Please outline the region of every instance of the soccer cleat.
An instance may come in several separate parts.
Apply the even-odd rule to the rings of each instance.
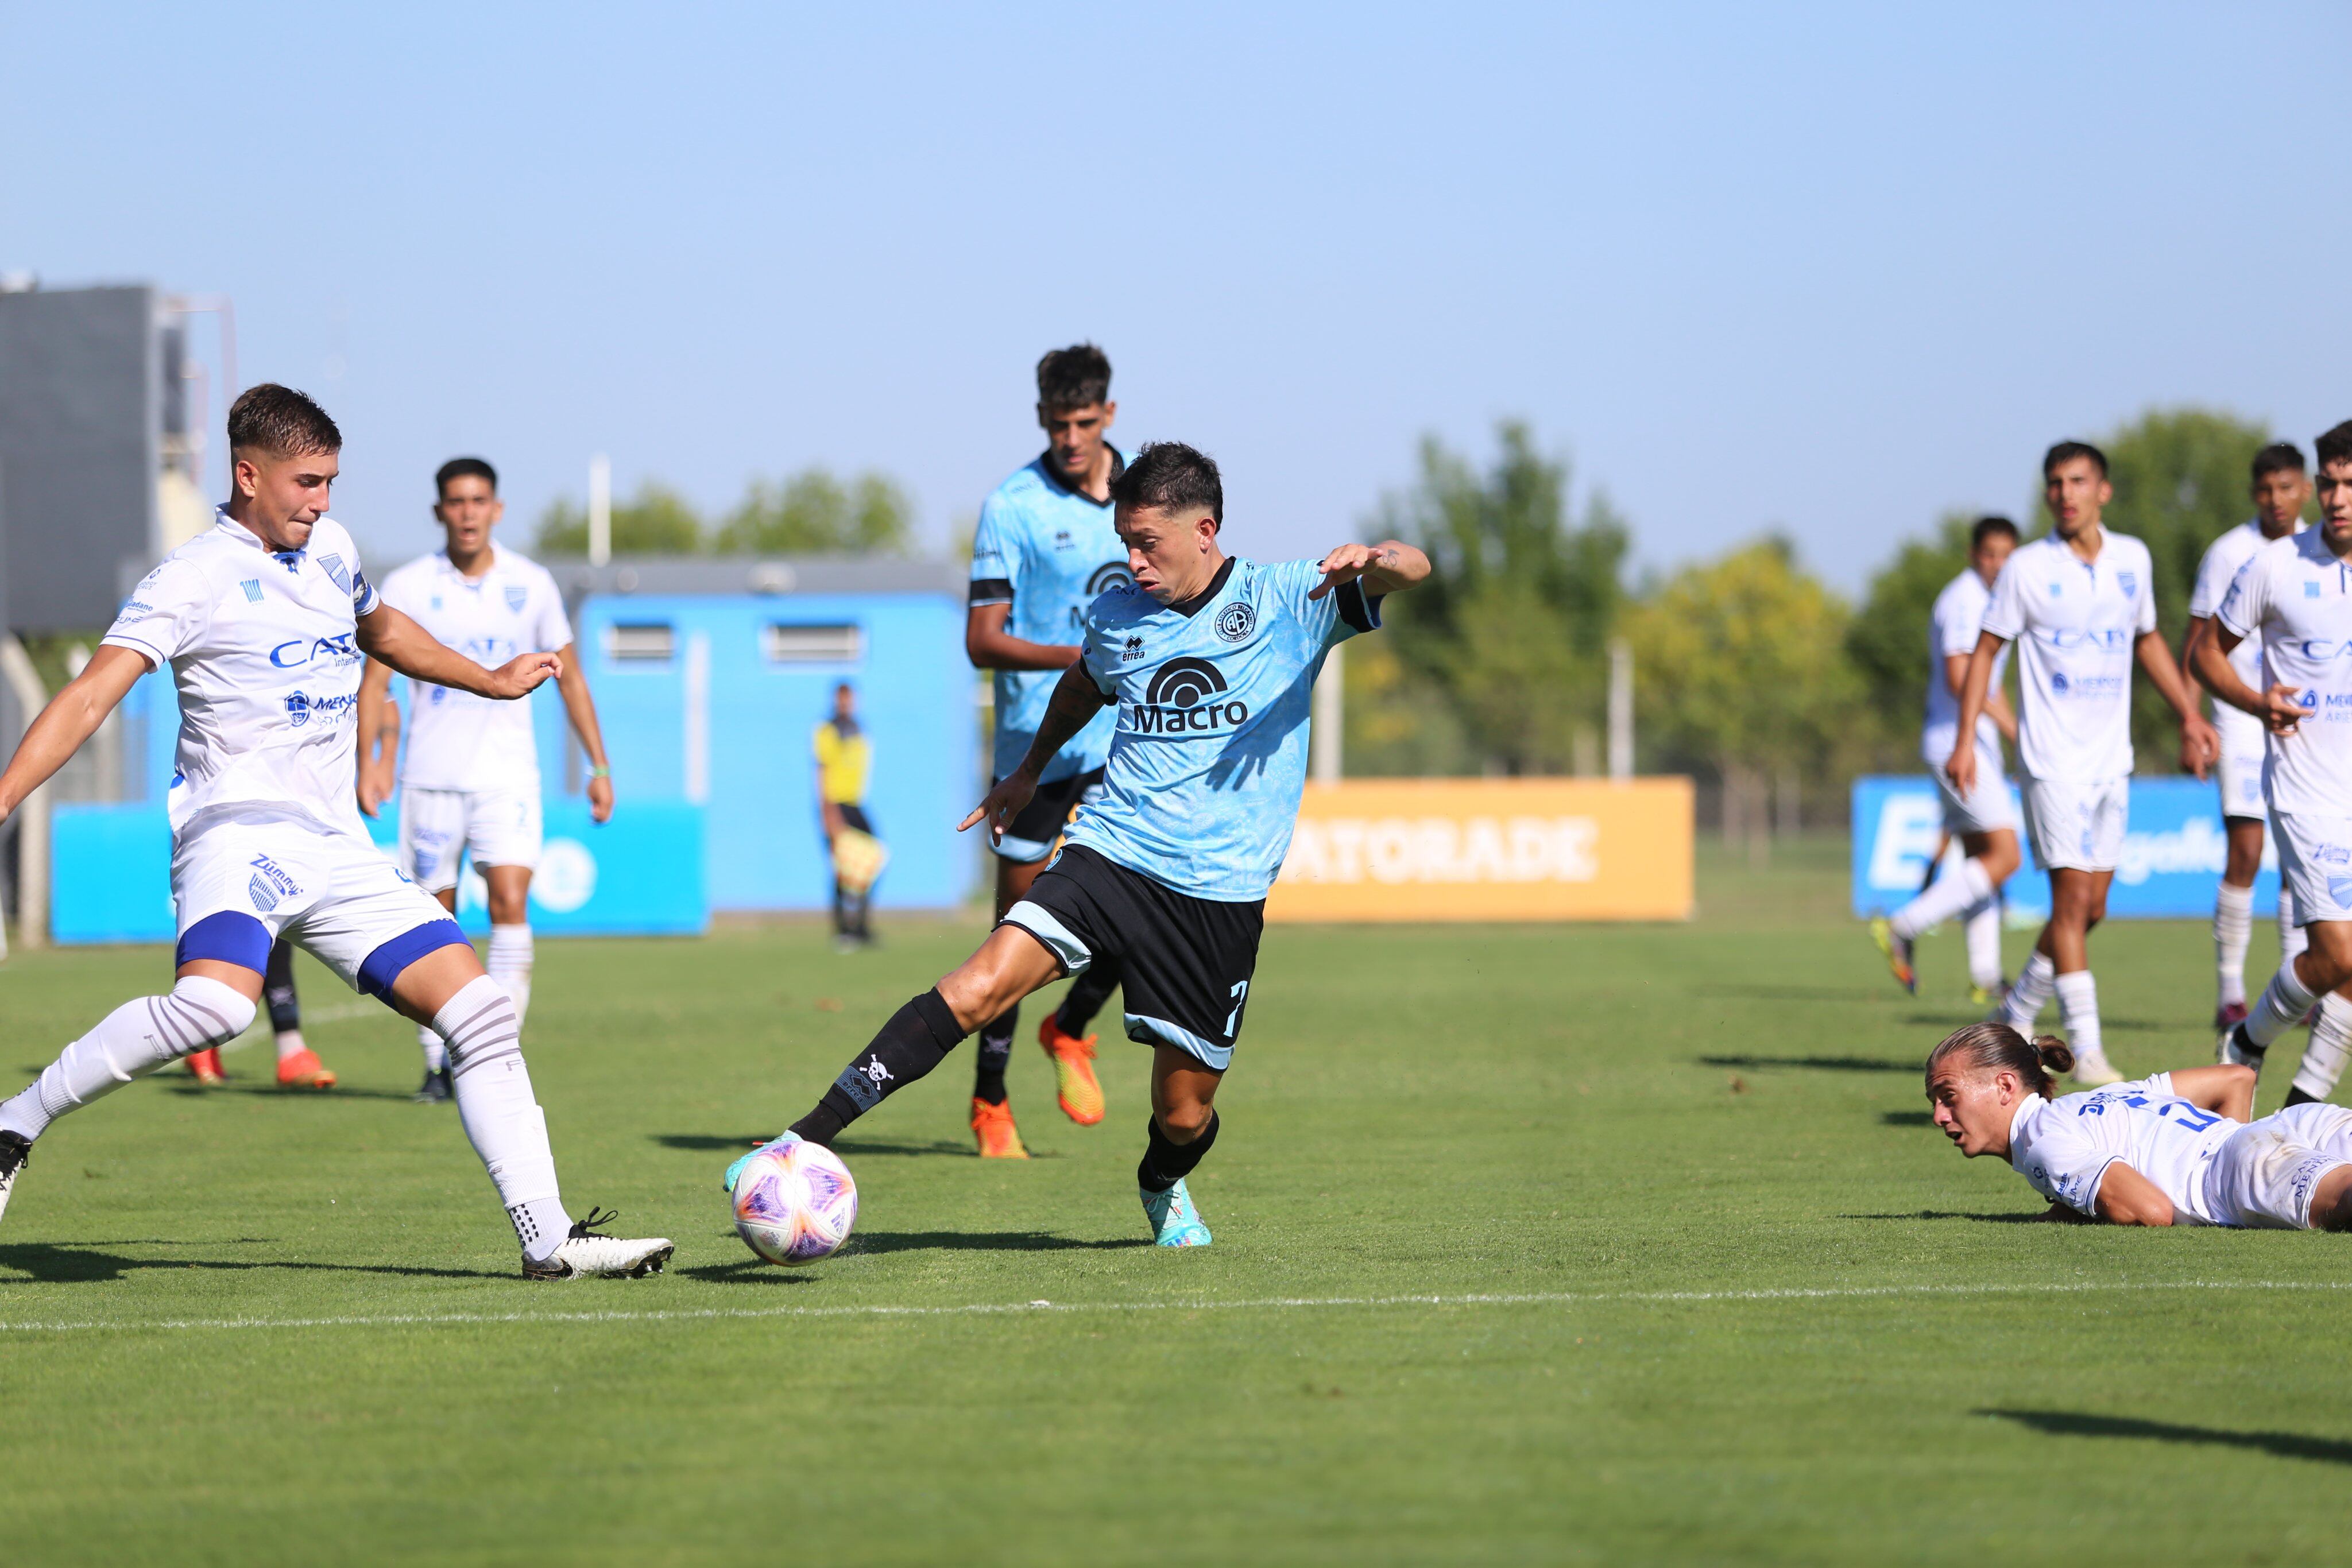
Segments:
[[[290,1056],[281,1057],[277,1063],[277,1082],[281,1089],[304,1089],[320,1091],[332,1089],[338,1082],[337,1075],[326,1067],[314,1051],[306,1047]]]
[[[2234,1026],[2246,1020],[2249,1015],[2249,1009],[2245,1003],[2240,1002],[2218,1006],[2214,1017],[2213,1025],[2217,1030],[2226,1031]]]
[[[1989,988],[1981,986],[1972,985],[1969,995],[1972,1005],[1998,1011],[2005,1007],[2010,988],[2010,982],[2004,979]]]
[[[2093,1089],[2124,1082],[2124,1075],[2111,1065],[2101,1051],[2095,1051],[2087,1054],[2078,1055],[2069,1080],[2077,1086],[2085,1089]]]
[[[1883,916],[1874,916],[1870,923],[1871,936],[1885,956],[1894,979],[1910,994],[1916,995],[1916,977],[1913,963],[1913,945],[1911,940],[1895,936],[1888,919]]]
[[[971,1125],[977,1140],[979,1156],[984,1158],[1027,1159],[1029,1155],[1018,1133],[1008,1102],[992,1104],[976,1097],[971,1101]]]
[[[32,1145],[14,1131],[0,1130],[0,1216],[5,1213],[15,1179],[28,1162]]]
[[[1066,1114],[1079,1125],[1094,1125],[1103,1120],[1105,1105],[1102,1091],[1092,1064],[1097,1036],[1075,1037],[1060,1028],[1057,1014],[1049,1014],[1040,1026],[1039,1040],[1056,1069],[1058,1103]]]
[[[2248,1036],[2243,1022],[2239,1022],[2224,1030],[2218,1040],[2216,1048],[2216,1062],[2222,1065],[2244,1065],[2253,1068],[2259,1074],[2268,1048],[2255,1045]]]
[[[452,1069],[445,1065],[438,1069],[427,1069],[419,1089],[412,1098],[415,1103],[447,1103],[455,1099]]]
[[[532,1280],[557,1281],[593,1277],[640,1278],[661,1271],[676,1248],[668,1239],[624,1239],[595,1234],[595,1228],[617,1218],[617,1214],[601,1213],[593,1207],[590,1215],[573,1224],[566,1239],[548,1259],[535,1262],[526,1257],[521,1266],[524,1278]]]
[[[767,1149],[776,1148],[800,1141],[800,1135],[789,1130],[768,1143],[757,1145],[730,1163],[722,1177],[724,1190],[731,1196],[743,1168],[754,1157]]]
[[[1180,1179],[1163,1193],[1138,1187],[1146,1214],[1154,1228],[1156,1245],[1162,1247],[1202,1247],[1211,1245],[1212,1235],[1192,1203],[1184,1179]]]
[[[227,1078],[220,1059],[218,1048],[215,1047],[191,1053],[186,1059],[191,1072],[201,1086],[211,1087],[225,1083]]]

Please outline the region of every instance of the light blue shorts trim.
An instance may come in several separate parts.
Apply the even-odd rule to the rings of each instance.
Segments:
[[[992,852],[1000,860],[1017,864],[1032,864],[1045,860],[1053,852],[1054,841],[1043,841],[1017,837],[1008,831],[992,848]]]
[[[1063,965],[1066,974],[1074,977],[1085,971],[1091,964],[1092,954],[1086,945],[1050,913],[1038,904],[1024,898],[1010,908],[999,924],[1015,925],[1039,941]]]
[[[1212,1070],[1222,1073],[1228,1069],[1233,1052],[1233,1046],[1219,1046],[1168,1021],[1127,1012],[1123,1018],[1128,1037],[1134,1042],[1171,1045],[1196,1058]]]

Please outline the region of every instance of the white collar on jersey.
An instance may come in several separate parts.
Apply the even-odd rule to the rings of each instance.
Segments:
[[[281,562],[298,563],[307,555],[307,548],[289,552],[272,550],[264,539],[227,513],[225,505],[215,508],[216,527],[235,541],[268,554]]]
[[[434,552],[432,558],[440,572],[457,580],[469,588],[478,588],[486,583],[499,571],[503,559],[501,553],[493,543],[489,548],[490,559],[480,579],[468,579],[456,566],[447,554],[446,546],[442,550]]]

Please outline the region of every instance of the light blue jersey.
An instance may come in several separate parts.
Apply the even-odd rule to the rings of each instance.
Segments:
[[[1043,455],[1005,480],[983,505],[973,543],[970,605],[1011,604],[1005,630],[1011,636],[1043,644],[1079,644],[1087,606],[1108,589],[1131,582],[1124,547],[1115,533],[1112,507],[1063,485]],[[994,674],[994,775],[1001,779],[1015,771],[1028,751],[1062,671],[998,670]],[[1041,775],[1045,781],[1101,768],[1112,736],[1112,716],[1107,713],[1067,743]],[[1125,470],[1124,459],[1113,449],[1113,478]]]
[[[1100,798],[1083,806],[1065,838],[1192,897],[1217,902],[1251,902],[1265,898],[1291,840],[1307,773],[1312,686],[1332,644],[1379,625],[1378,602],[1353,581],[1316,601],[1307,596],[1323,579],[1313,559],[1260,564],[1232,557],[1204,594],[1180,606],[1163,606],[1131,583],[1102,595],[1089,610],[1083,663],[1100,691],[1116,699],[1117,717]]]

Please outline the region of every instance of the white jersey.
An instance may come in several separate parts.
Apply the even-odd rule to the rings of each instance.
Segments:
[[[1938,770],[1951,758],[1958,737],[1958,702],[1947,679],[1946,659],[1954,656],[1966,657],[1975,652],[1990,591],[1973,568],[1965,570],[1941,591],[1932,605],[1929,635],[1930,668],[1927,695],[1927,714],[1921,744],[1923,759]],[[1980,715],[1977,726],[1978,745],[1997,758],[2000,754],[2000,729],[1989,715]],[[2000,691],[2010,650],[2004,645],[1995,656],[1987,695]]]
[[[573,641],[559,588],[546,570],[509,549],[496,547],[488,570],[477,580],[467,580],[441,551],[418,559],[388,574],[383,586],[384,602],[410,616],[444,644],[490,669],[527,653],[559,652]],[[539,789],[540,776],[530,700],[505,702],[411,680],[401,785],[425,789]]]
[[[2038,1191],[2086,1215],[2095,1215],[2099,1183],[2110,1165],[2121,1161],[2154,1185],[2172,1202],[2177,1223],[2223,1224],[2231,1221],[2216,1214],[2207,1190],[2207,1170],[2221,1146],[2245,1124],[2199,1107],[2174,1093],[2169,1072],[2050,1100],[2029,1094],[2012,1118],[2010,1162]]]
[[[2261,634],[2271,680],[2297,688],[2304,714],[2292,736],[2268,735],[2263,784],[2273,812],[2352,817],[2352,568],[2328,549],[2322,528],[2268,543],[2241,570],[2216,613],[2217,623],[2244,637]]]
[[[2189,618],[2212,619],[2242,566],[2271,541],[2257,521],[2248,521],[2224,532],[2213,541],[2201,558],[2187,609]],[[2263,753],[2263,725],[2260,719],[2218,699],[2213,702],[2213,720],[2225,754],[2259,758]],[[2231,666],[2243,683],[2259,693],[2269,684],[2263,673],[2262,637],[2258,632],[2246,636],[2228,657]],[[2294,526],[2298,533],[2304,528],[2299,518]]]
[[[171,664],[182,717],[167,808],[175,839],[190,839],[215,821],[297,819],[329,831],[364,832],[355,802],[355,706],[363,658],[355,643],[356,620],[377,608],[377,592],[364,576],[349,533],[331,518],[319,519],[304,549],[279,554],[221,510],[213,528],[175,549],[138,585],[102,642],[138,653],[155,667]]]
[[[2130,722],[2131,674],[2137,638],[2156,629],[2151,559],[2141,540],[2105,531],[2097,560],[2085,562],[2054,535],[2020,547],[2010,558],[1992,591],[1981,628],[2017,643],[2021,651],[2020,753],[2024,772],[2033,778],[2087,783],[2128,776],[2134,765]]]

